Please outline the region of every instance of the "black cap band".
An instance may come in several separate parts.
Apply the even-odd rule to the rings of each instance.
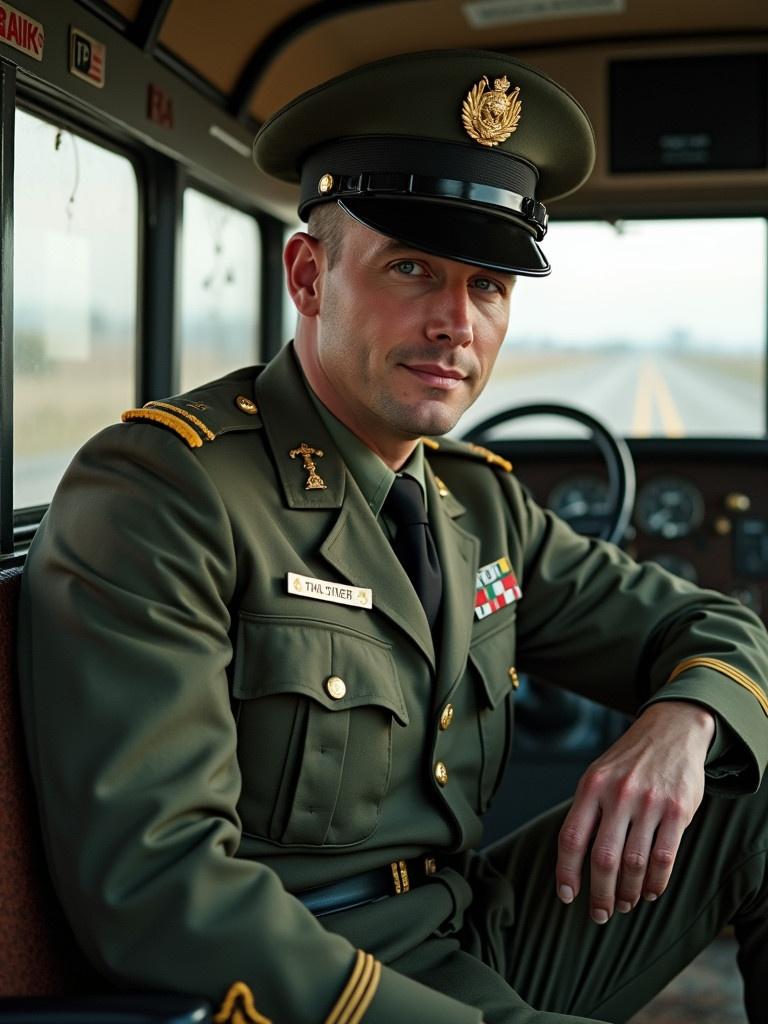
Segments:
[[[396,195],[447,202],[478,204],[519,220],[540,241],[548,229],[546,208],[533,197],[538,176],[532,165],[509,154],[427,139],[367,137],[339,140],[317,149],[305,161],[302,171],[299,215],[306,220],[312,207],[320,202],[366,196]],[[448,167],[452,173],[449,178],[444,173]]]

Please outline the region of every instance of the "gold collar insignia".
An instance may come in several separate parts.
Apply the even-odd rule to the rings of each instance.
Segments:
[[[326,489],[326,485],[323,479],[317,472],[317,465],[312,456],[323,457],[324,454],[322,450],[314,448],[305,442],[302,442],[298,447],[290,450],[289,455],[292,460],[301,455],[303,462],[303,467],[308,475],[305,485],[305,490]]]

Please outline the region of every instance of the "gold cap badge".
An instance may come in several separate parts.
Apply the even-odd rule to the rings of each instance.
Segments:
[[[506,94],[510,87],[510,82],[505,75],[495,79],[491,90],[488,78],[484,76],[469,92],[462,105],[462,123],[468,135],[481,145],[489,147],[495,146],[505,141],[517,128],[520,120],[522,104],[519,98],[520,88],[516,86],[510,95]]]

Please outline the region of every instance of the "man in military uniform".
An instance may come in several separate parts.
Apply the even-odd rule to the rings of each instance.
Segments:
[[[577,187],[591,171],[592,131],[580,105],[548,78],[498,53],[454,52],[406,55],[359,69],[296,99],[261,129],[254,152],[263,169],[301,185],[300,211],[310,224],[286,245],[286,276],[299,316],[295,342],[264,368],[246,369],[184,395],[134,410],[83,448],[68,471],[30,553],[25,583],[21,658],[29,744],[54,882],[74,929],[91,959],[121,985],[199,993],[222,1005],[218,1018],[289,1024],[388,1024],[395,1019],[433,1024],[546,1024],[628,1019],[729,921],[735,922],[751,1022],[763,1019],[768,971],[767,816],[760,781],[768,752],[768,643],[761,622],[738,603],[634,562],[609,545],[580,537],[528,499],[505,462],[488,452],[442,438],[481,391],[505,333],[515,276],[546,274],[544,201]],[[494,794],[508,753],[518,670],[526,670],[638,716],[627,732],[587,773],[569,810],[555,811],[480,855],[481,816]],[[702,796],[705,786],[742,799]]]

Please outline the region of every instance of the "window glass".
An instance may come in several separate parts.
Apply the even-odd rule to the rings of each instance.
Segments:
[[[181,389],[185,391],[256,361],[260,322],[259,309],[260,264],[261,252],[258,225],[253,217],[189,187],[184,193],[183,212],[182,278],[180,317],[180,363]]]
[[[73,453],[96,430],[119,419],[120,413],[134,402],[135,386],[138,203],[136,175],[128,159],[20,110],[16,114],[14,298],[14,506],[20,508],[47,503]]]
[[[609,223],[553,223],[542,245],[554,269],[546,279],[518,278],[511,304],[510,326],[491,381],[482,397],[460,422],[458,433],[503,408],[538,400],[575,404],[605,420],[616,431],[629,437],[756,436],[765,434],[766,284],[767,221],[758,218],[643,221]],[[536,436],[567,433],[561,421],[537,422],[520,421],[519,430]]]

